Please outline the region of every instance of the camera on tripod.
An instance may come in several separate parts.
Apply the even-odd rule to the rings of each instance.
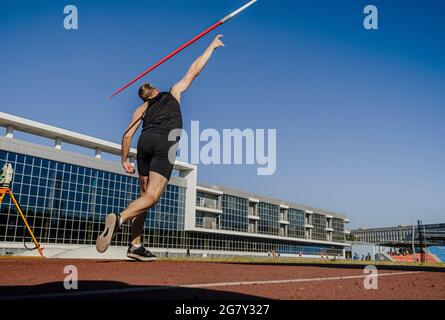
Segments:
[[[10,163],[6,163],[3,167],[1,172],[0,179],[0,187],[5,188],[10,188],[13,177],[13,175],[14,171],[12,166]]]

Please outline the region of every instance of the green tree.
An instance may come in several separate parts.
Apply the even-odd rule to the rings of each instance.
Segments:
[[[346,240],[349,241],[357,241],[357,239],[355,235],[351,234],[347,234],[346,236]]]

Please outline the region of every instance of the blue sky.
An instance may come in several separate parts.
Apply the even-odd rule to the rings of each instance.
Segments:
[[[119,142],[133,110],[139,103],[136,93],[139,84],[149,80],[165,91],[177,80],[217,33],[224,34],[225,48],[218,50],[206,68],[182,99],[183,116],[186,130],[192,120],[199,120],[202,128],[277,128],[277,172],[271,176],[257,176],[255,166],[199,166],[199,178],[201,182],[238,188],[344,213],[351,218],[351,228],[411,223],[414,215],[426,222],[443,222],[445,209],[445,150],[444,146],[445,126],[445,32],[445,2],[433,0],[420,1],[406,0],[369,1],[355,0],[276,1],[261,0],[247,11],[204,38],[110,101],[108,95],[182,43],[244,3],[240,0],[71,1],[4,1],[0,2],[0,110],[6,112],[109,140]],[[66,31],[63,27],[63,9],[66,4],[75,4],[79,11],[79,31]],[[373,3],[379,10],[379,31],[366,31],[363,27],[363,7]]]

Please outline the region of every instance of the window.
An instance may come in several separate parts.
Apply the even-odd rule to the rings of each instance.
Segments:
[[[248,199],[239,197],[233,195],[223,194],[222,197],[222,214],[220,215],[220,219],[221,229],[228,230],[246,232],[248,231]]]
[[[277,205],[266,203],[261,201],[258,205],[258,211],[260,220],[259,221],[258,232],[262,234],[279,235],[279,206]]]
[[[317,240],[321,240],[325,241],[327,240],[326,229],[326,216],[319,214],[314,213],[313,216],[313,220],[312,239]]]
[[[289,219],[288,235],[289,237],[304,238],[305,238],[305,229],[304,212],[296,209],[290,208],[288,211],[288,221]]]

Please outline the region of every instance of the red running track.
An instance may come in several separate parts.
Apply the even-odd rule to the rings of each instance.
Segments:
[[[166,260],[150,263],[143,263],[126,261],[43,259],[8,259],[0,259],[0,300],[15,298],[102,298],[125,299],[141,298],[148,299],[322,299],[445,299],[445,270],[439,269],[418,272],[401,267],[379,270],[378,290],[366,290],[363,283],[365,275],[361,266],[336,266],[306,265],[225,263],[190,261],[176,261]],[[79,279],[78,290],[65,291],[63,284],[65,278],[64,269],[68,265],[73,265],[77,267]]]

